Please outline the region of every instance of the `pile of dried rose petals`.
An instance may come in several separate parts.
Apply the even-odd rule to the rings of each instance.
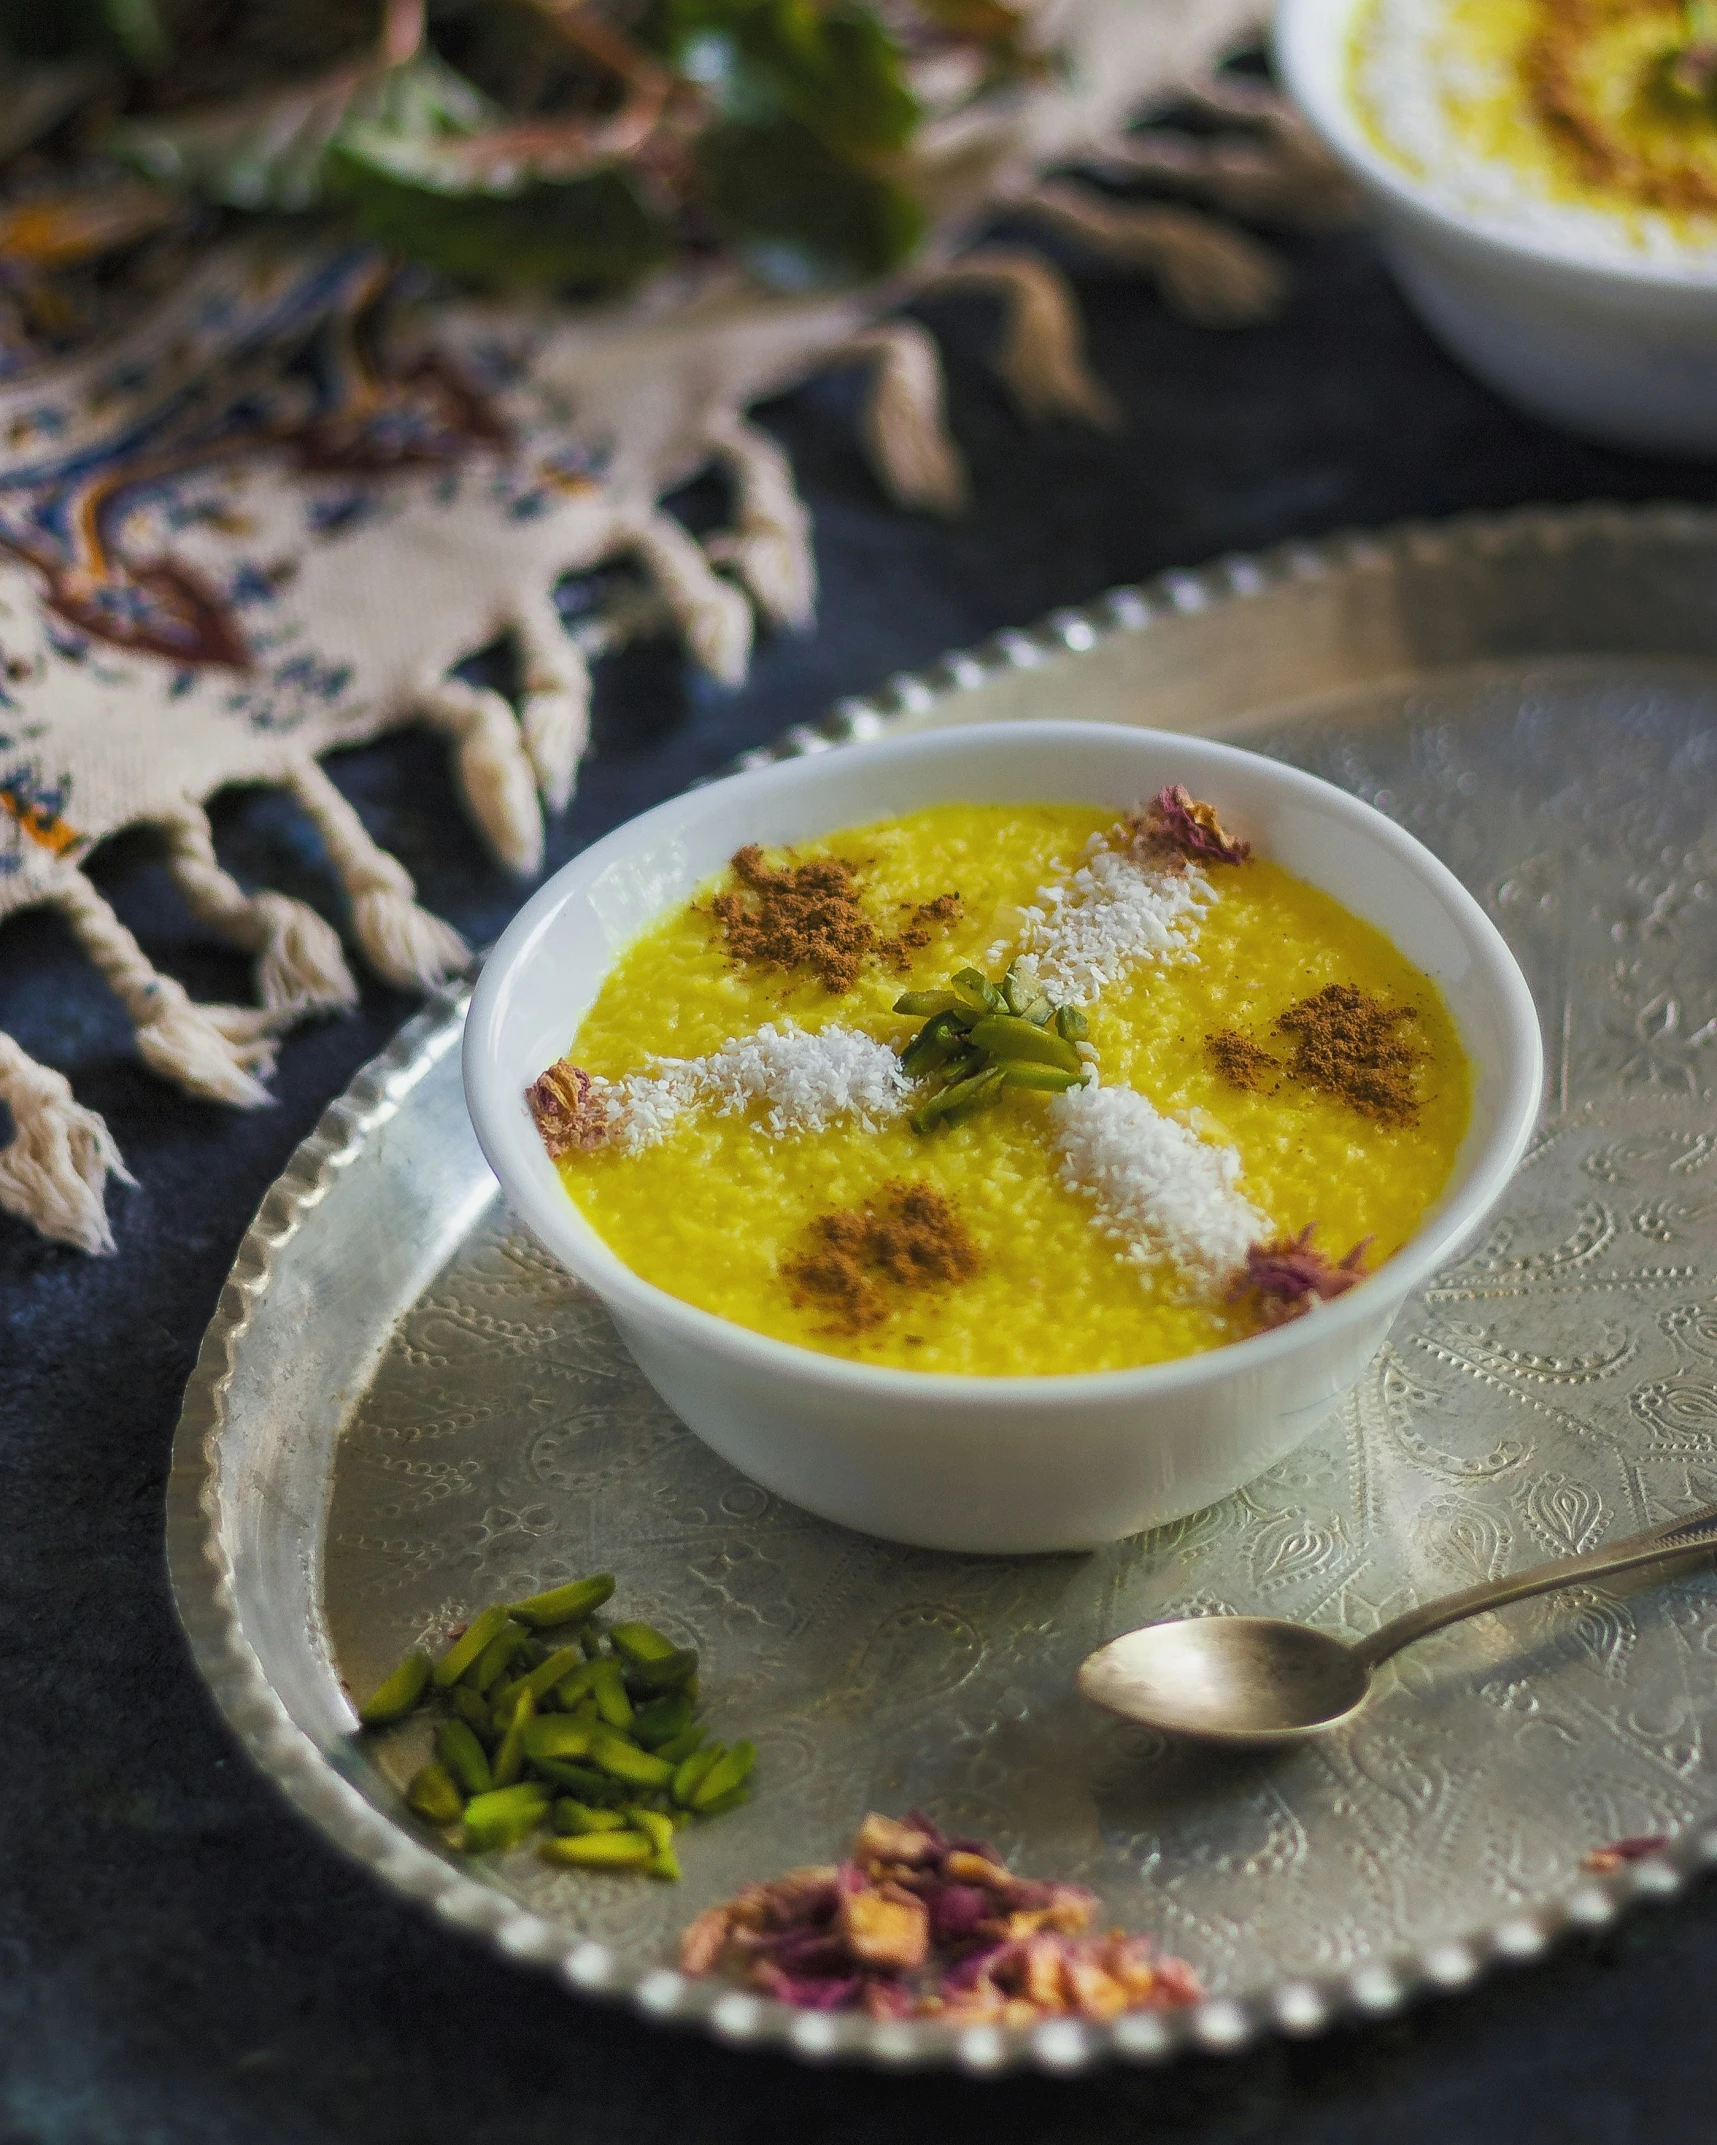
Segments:
[[[606,1095],[589,1073],[563,1060],[548,1068],[526,1091],[526,1100],[551,1159],[558,1160],[568,1153],[592,1151],[603,1144],[609,1135],[611,1112]]]
[[[1342,1294],[1365,1278],[1364,1259],[1373,1239],[1365,1237],[1337,1264],[1333,1264],[1312,1243],[1316,1225],[1310,1224],[1297,1236],[1256,1244],[1248,1250],[1245,1267],[1236,1276],[1229,1291],[1231,1302],[1255,1297],[1262,1323],[1268,1326],[1284,1323]]]
[[[1240,864],[1251,856],[1250,843],[1231,836],[1222,827],[1212,805],[1192,798],[1182,784],[1163,788],[1146,811],[1130,822],[1148,848],[1196,864]]]
[[[700,1915],[684,1932],[679,1963],[691,1976],[736,1969],[750,1985],[800,2009],[863,2012],[874,2018],[936,2017],[950,2023],[1025,2026],[1055,2015],[1102,2019],[1135,2009],[1172,2009],[1201,2000],[1198,1978],[1183,1961],[1157,1954],[1149,1939],[1117,1932],[1089,1935],[1099,1903],[1083,1886],[1016,1878],[983,1841],[949,1837],[916,1810],[902,1822],[874,1813],[862,1823],[847,1862],[791,1871]]]

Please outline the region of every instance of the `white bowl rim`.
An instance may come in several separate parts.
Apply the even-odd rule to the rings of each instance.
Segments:
[[[596,874],[634,846],[641,833],[680,816],[694,800],[794,788],[828,764],[828,752],[735,773],[664,801],[611,831],[558,870],[517,914],[488,955],[474,991],[463,1042],[462,1067],[468,1109],[476,1135],[511,1204],[558,1260],[624,1316],[764,1372],[811,1380],[855,1398],[936,1400],[1011,1414],[1055,1403],[1145,1401],[1268,1369],[1314,1341],[1330,1341],[1377,1318],[1381,1294],[1397,1305],[1478,1227],[1517,1167],[1539,1117],[1543,1072],[1542,1036],[1531,991],[1499,930],[1460,881],[1417,839],[1377,810],[1322,779],[1223,741],[1131,725],[1050,720],[964,725],[830,748],[892,758],[966,751],[981,757],[992,743],[1049,742],[1082,733],[1264,767],[1289,795],[1356,821],[1425,883],[1459,931],[1496,1005],[1503,1031],[1502,1088],[1490,1136],[1468,1162],[1467,1184],[1367,1281],[1302,1319],[1189,1356],[1115,1370],[987,1376],[864,1364],[762,1334],[672,1295],[639,1275],[610,1250],[561,1186],[545,1198],[534,1175],[509,1165],[539,1137],[494,1046],[508,980],[551,918]]]
[[[1364,0],[1278,0],[1271,41],[1274,60],[1290,98],[1329,150],[1398,208],[1473,246],[1490,248],[1500,255],[1572,272],[1595,281],[1692,295],[1717,287],[1717,247],[1702,259],[1691,254],[1685,263],[1619,257],[1600,259],[1582,251],[1572,238],[1562,241],[1524,231],[1499,218],[1465,215],[1420,186],[1409,171],[1392,161],[1371,141],[1344,94],[1327,95],[1313,56],[1324,49],[1327,33],[1311,19],[1328,8],[1338,12],[1340,38],[1345,43]]]

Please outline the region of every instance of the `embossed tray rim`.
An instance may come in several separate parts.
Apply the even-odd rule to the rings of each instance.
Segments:
[[[984,2075],[1022,2063],[1066,2075],[1109,2057],[1156,2061],[1187,2049],[1232,2052],[1273,2031],[1303,2036],[1349,2018],[1385,2016],[1419,1995],[1461,1988],[1495,1966],[1532,1960],[1569,1929],[1601,1927],[1637,1899],[1668,1897],[1717,1859],[1717,1824],[1692,1827],[1662,1851],[1466,1934],[1323,1977],[1292,1978],[1171,2014],[1135,2014],[1110,2022],[1057,2019],[1020,2032],[796,2012],[773,2001],[691,1980],[669,1968],[630,1971],[602,1943],[551,1925],[500,1890],[449,1865],[371,1801],[300,1727],[266,1676],[242,1623],[221,1495],[221,1441],[236,1355],[282,1248],[309,1224],[330,1187],[460,1038],[469,996],[464,985],[438,995],[329,1107],[264,1199],[241,1244],[198,1355],[176,1432],[167,1499],[167,1550],[175,1601],[195,1662],[247,1753],[314,1825],[391,1886],[489,1941],[508,1957],[554,1969],[578,1992],[628,2000],[648,2018],[694,2025],[731,2044],[779,2047],[811,2060],[863,2058],[891,2067],[941,2061]],[[1004,716],[1011,681],[1227,605],[1265,600],[1294,586],[1486,558],[1525,550],[1549,558],[1583,538],[1717,547],[1717,513],[1671,505],[1522,510],[1336,537],[1160,576],[904,676],[743,758],[742,767],[873,738],[895,725]],[[1267,712],[1219,728],[1232,735],[1332,695],[1317,677],[1293,677]],[[1686,649],[1651,644],[1638,652],[1717,658],[1717,628],[1690,626]],[[1177,726],[1159,698],[1149,715],[1154,727]],[[1537,651],[1539,655],[1616,652],[1599,645]],[[1421,675],[1422,665],[1404,661],[1394,676]],[[1366,683],[1390,682],[1386,660]]]

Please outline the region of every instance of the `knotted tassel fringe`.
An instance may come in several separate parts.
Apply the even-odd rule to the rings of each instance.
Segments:
[[[272,1099],[262,1081],[275,1069],[275,1030],[281,1023],[281,1015],[247,1008],[195,1003],[174,979],[158,976],[140,1005],[127,1001],[135,1022],[138,1052],[152,1071],[198,1097],[240,1108],[265,1107]]]
[[[650,572],[696,659],[717,680],[733,687],[743,682],[748,667],[753,631],[752,609],[741,593],[722,580],[713,570],[701,547],[676,520],[664,513],[643,510],[626,525],[626,542]]]
[[[831,357],[868,360],[873,365],[871,389],[862,420],[863,437],[879,481],[901,505],[950,516],[962,511],[969,492],[964,464],[945,424],[943,375],[937,347],[928,333],[915,323],[899,322],[870,329],[850,339]]]
[[[458,932],[416,904],[414,884],[407,869],[373,842],[352,806],[315,761],[305,760],[291,767],[286,780],[297,802],[316,826],[351,902],[353,930],[367,962],[383,980],[403,991],[432,991],[470,966],[471,953]]]
[[[1236,213],[1306,229],[1330,228],[1357,221],[1364,206],[1358,188],[1289,101],[1263,83],[1225,71],[1203,76],[1188,85],[1189,98],[1209,115],[1256,129],[1260,139],[1230,144],[1235,150],[1253,149],[1250,171],[1244,154],[1234,160],[1239,182],[1226,190],[1219,185],[1208,189],[1209,197]],[[1215,144],[1219,168],[1223,141]]]
[[[357,991],[335,930],[305,903],[269,890],[250,895],[217,862],[210,823],[200,807],[188,801],[163,825],[171,874],[195,917],[257,957],[256,984],[263,1006],[274,1013],[296,1017],[316,1012],[347,1010],[357,1003]]]
[[[0,1206],[52,1240],[94,1255],[112,1253],[116,1247],[103,1202],[107,1176],[135,1184],[102,1117],[77,1103],[64,1076],[30,1058],[10,1037],[0,1032],[0,1094],[14,1122],[12,1140],[0,1153]]]
[[[471,815],[498,861],[521,876],[534,875],[542,865],[545,835],[537,788],[537,776],[512,708],[498,693],[444,678],[423,689],[417,703],[426,719],[455,738],[455,778]]]
[[[71,870],[52,896],[89,956],[131,1016],[140,1055],[153,1071],[200,1097],[247,1108],[265,1105],[271,1098],[257,1076],[273,1069],[273,1034],[288,1021],[282,1013],[230,1006],[193,1003],[180,984],[156,971],[131,932],[81,873]]]
[[[743,419],[725,416],[710,424],[707,436],[712,449],[728,468],[735,491],[735,528],[710,540],[705,550],[712,559],[733,564],[767,619],[781,628],[804,629],[813,619],[816,599],[816,575],[809,514],[798,493],[786,455],[769,436]]]
[[[1087,366],[1077,306],[1064,277],[1051,264],[1028,252],[986,247],[938,269],[922,287],[932,291],[969,289],[999,292],[1006,304],[1006,324],[995,366],[1022,411],[1030,418],[1065,417],[1106,429],[1116,426],[1120,416],[1113,398]]]
[[[1287,284],[1282,268],[1260,244],[1185,209],[1117,203],[1067,181],[1049,181],[1019,199],[1018,209],[1103,256],[1151,272],[1168,303],[1188,318],[1205,326],[1241,326],[1268,318],[1281,304]]]
[[[357,1004],[358,992],[338,937],[331,925],[304,902],[270,891],[252,896],[252,905],[267,933],[256,963],[257,992],[265,1009],[291,1015],[348,1010]]]
[[[544,802],[556,814],[570,802],[580,761],[588,744],[591,681],[586,655],[567,633],[551,600],[544,598],[522,604],[515,632],[522,660],[523,684],[519,722],[523,743]]]

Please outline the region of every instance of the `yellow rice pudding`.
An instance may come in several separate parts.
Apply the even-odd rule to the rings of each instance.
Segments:
[[[625,1264],[662,1289],[745,1327],[847,1358],[932,1372],[1012,1376],[1140,1366],[1209,1349],[1258,1329],[1258,1303],[1228,1298],[1235,1246],[1317,1230],[1316,1243],[1333,1262],[1368,1237],[1367,1270],[1399,1249],[1443,1187],[1468,1121],[1470,1076],[1441,994],[1378,933],[1270,862],[1138,868],[1102,809],[1048,805],[944,805],[798,845],[774,865],[840,860],[879,939],[892,937],[920,906],[957,893],[958,916],[931,923],[918,950],[864,958],[847,990],[808,971],[739,960],[710,903],[735,885],[731,872],[647,930],[618,958],[567,1053],[612,1107],[670,1077],[660,1060],[731,1066],[747,1039],[834,1037],[903,1095],[866,1114],[834,1114],[816,1130],[769,1129],[771,1097],[679,1107],[646,1139],[575,1146],[560,1162],[568,1193]],[[1014,1088],[965,1121],[919,1133],[907,1114],[937,1083],[900,1081],[895,1059],[925,1023],[893,1009],[903,992],[935,993],[965,967],[998,981],[1014,955],[1037,946],[1046,997],[1081,1006],[1100,1085],[1060,1095]],[[818,1217],[881,1210],[899,1184],[929,1186],[948,1203],[977,1258],[967,1278],[925,1288],[878,1287],[875,1320],[855,1331],[786,1278],[817,1242]],[[1292,1074],[1293,1038],[1274,1029],[1278,1015],[1335,984],[1412,1015],[1395,1031],[1412,1042],[1411,1107],[1389,1123]],[[1075,1170],[1077,1126],[1095,1121],[1100,1094],[1106,1126],[1130,1109],[1173,1160],[1223,1177],[1191,1218],[1226,1216],[1221,1258],[1168,1255],[1135,1206],[1119,1216]],[[1094,844],[1116,899],[1184,902],[1155,947],[1096,982],[1067,934],[1073,909],[1104,941],[1103,885],[1086,900]],[[1238,1086],[1219,1069],[1206,1038],[1238,1031],[1278,1062],[1257,1086]]]
[[[1652,261],[1717,270],[1717,51],[1710,8],[1677,0],[1362,0],[1354,15],[1349,55],[1350,101],[1376,146],[1452,211],[1562,245],[1593,261]]]

